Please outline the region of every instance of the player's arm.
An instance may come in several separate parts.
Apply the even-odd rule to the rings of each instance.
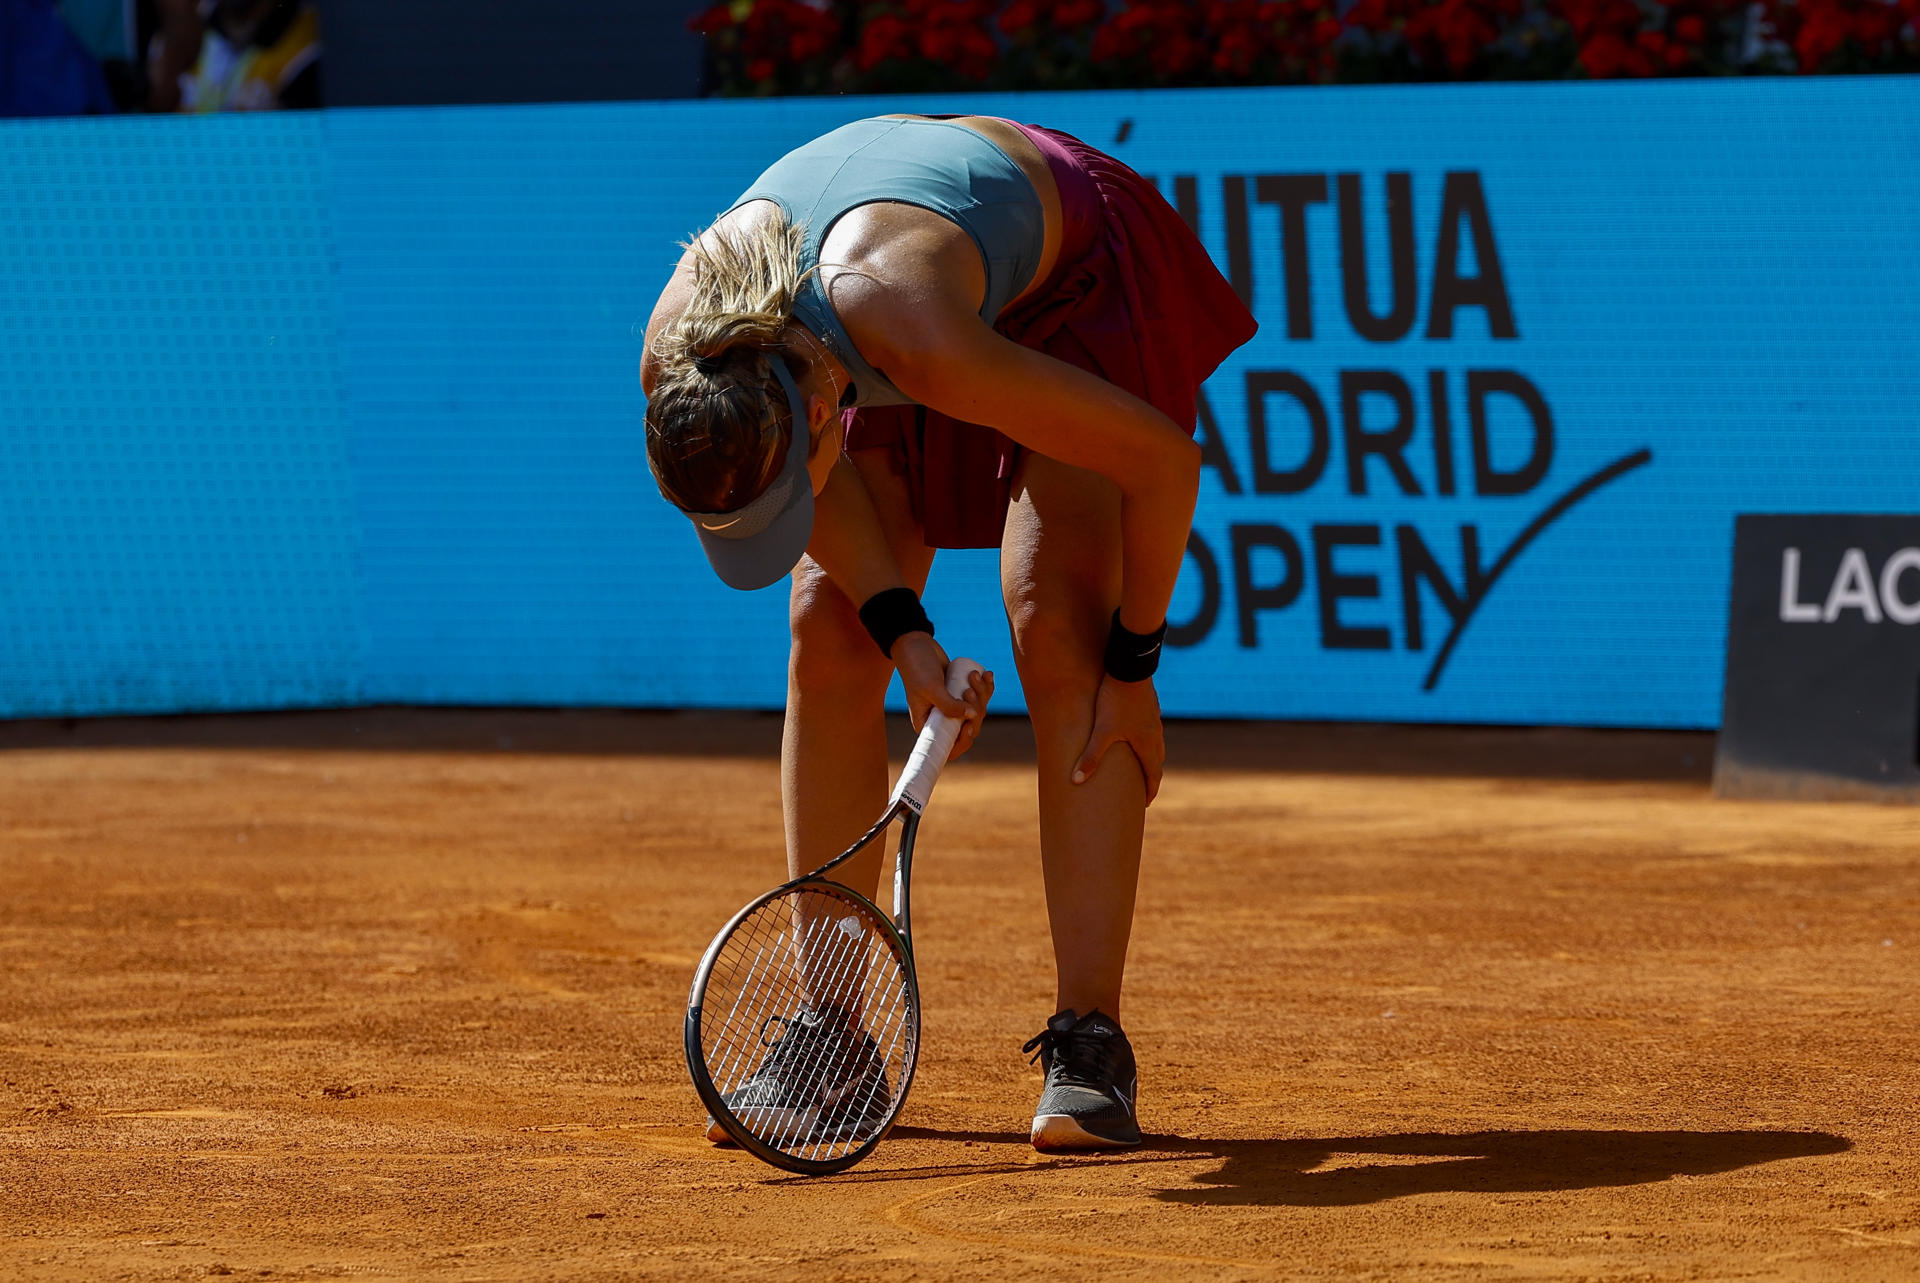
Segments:
[[[885,590],[909,586],[899,567],[866,486],[850,459],[842,453],[834,462],[826,485],[816,497],[814,525],[806,552],[856,605]]]
[[[891,588],[910,587],[901,571],[865,483],[850,460],[843,453],[835,459],[825,487],[816,495],[814,525],[806,552],[856,606]],[[948,656],[931,634],[915,631],[897,638],[888,654],[900,675],[913,725],[923,726],[928,709],[936,707],[951,717],[968,719],[955,756],[971,746],[993,689],[991,673],[977,675],[967,696],[956,698],[946,686]]]

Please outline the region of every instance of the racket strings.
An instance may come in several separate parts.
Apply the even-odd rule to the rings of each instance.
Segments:
[[[851,1011],[832,1005],[820,1014],[838,1024],[827,1037],[815,1041],[813,1058],[799,1070],[804,1081],[818,1081],[822,1087],[852,1081],[857,1091],[842,1094],[817,1121],[812,1158],[850,1124],[867,1117],[883,1088],[890,1096],[897,1093],[896,1077],[885,1072],[905,1023],[901,1019],[905,986],[877,994],[871,982],[885,975],[872,967],[872,948],[883,940],[864,921],[858,925],[871,934],[856,946],[837,949],[834,969],[826,978],[825,993],[842,993],[854,969],[861,971],[860,1003]],[[851,941],[854,919],[846,916],[834,924]],[[884,1049],[869,1031],[876,1027],[889,1039]],[[860,1130],[861,1141],[869,1133]]]
[[[889,1105],[898,1100],[905,1088],[904,1074],[888,1074],[885,1066],[906,1061],[907,1043],[914,1035],[912,1022],[906,1018],[909,995],[903,984],[883,996],[884,1007],[877,1011],[869,1010],[865,1027],[882,1030],[887,1042],[883,1045],[870,1034],[863,1035],[870,1040],[869,1064],[878,1066],[878,1071],[866,1073],[859,1092],[845,1096],[820,1121],[815,1145],[807,1157],[818,1157],[822,1146],[857,1120],[868,1120],[868,1126],[857,1129],[859,1142],[863,1142],[884,1119],[890,1121],[892,1108],[877,1116],[874,1109],[884,1090]]]
[[[905,1086],[903,1077],[890,1077],[884,1074],[869,1075],[865,1093],[858,1097],[849,1097],[830,1118],[824,1119],[820,1134],[821,1138],[807,1157],[819,1157],[824,1138],[843,1130],[846,1122],[858,1118],[873,1118],[873,1109],[883,1088],[889,1093],[889,1106],[898,1101]],[[890,1012],[886,1024],[890,1031],[888,1045],[878,1049],[883,1064],[893,1061],[897,1051],[904,1060],[911,1054],[907,1045],[913,1034],[910,1022],[903,1018],[895,1019]],[[859,1138],[862,1143],[872,1132],[863,1128]],[[894,1111],[890,1107],[884,1115],[889,1122]]]
[[[713,1027],[721,1031],[721,1040],[708,1052],[708,1066],[716,1084],[723,1084],[721,1089],[724,1093],[741,1067],[742,1057],[753,1045],[748,1039],[735,1036],[734,1032],[744,1027],[752,1012],[760,1007],[762,981],[781,978],[778,969],[763,966],[771,939],[763,938],[756,942],[757,950],[741,974],[753,980],[752,985],[740,987],[725,1017]],[[749,922],[759,926],[757,913]],[[746,1004],[747,1015],[742,1013],[742,1004]],[[768,934],[761,931],[755,933],[764,937]],[[714,992],[710,981],[709,994]]]
[[[798,1016],[768,1015],[761,1021],[758,1042],[771,1047],[757,1072],[774,1074],[784,1092],[779,1104],[746,1111],[755,1116],[742,1119],[752,1128],[774,1120],[781,1125],[768,1139],[789,1144],[811,1133],[815,1142],[806,1148],[809,1157],[820,1154],[871,1102],[879,1085],[885,1082],[884,1062],[874,1063],[871,1046],[845,1009],[849,997],[865,998],[866,984],[853,985],[855,973],[867,979],[866,950],[849,947],[866,934],[860,923],[843,914],[827,920],[796,915],[802,924],[796,936],[805,978],[805,1003]],[[839,1092],[837,1103],[807,1125],[806,1106]],[[765,1032],[777,1022],[782,1032],[777,1040],[769,1040]],[[850,1082],[857,1090],[841,1094],[841,1086]],[[799,1111],[784,1107],[796,1103],[803,1105]]]
[[[916,1012],[904,957],[892,936],[860,901],[815,883],[770,899],[739,923],[716,955],[701,1002],[705,1065],[714,1085],[736,1120],[762,1142],[798,1157],[827,1161],[862,1147],[892,1120],[916,1055]]]

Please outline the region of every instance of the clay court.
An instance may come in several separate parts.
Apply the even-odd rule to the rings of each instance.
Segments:
[[[1141,1054],[1144,1151],[1099,1158],[1040,1157],[1023,1134],[1039,1081],[1017,1052],[1052,1009],[1025,723],[996,718],[979,753],[948,772],[923,830],[916,905],[927,1033],[918,1084],[896,1133],[852,1173],[810,1181],[707,1145],[680,1055],[680,1021],[691,967],[714,928],[778,872],[777,718],[750,714],[371,712],[0,727],[0,1275],[39,1279],[204,1277],[529,1278],[1913,1278],[1920,1267],[1920,822],[1909,808],[1714,801],[1709,735],[1184,723],[1170,726],[1175,771],[1154,809],[1125,1017]]]

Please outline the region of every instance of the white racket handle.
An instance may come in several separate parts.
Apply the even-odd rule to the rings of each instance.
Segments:
[[[903,800],[917,814],[922,813],[963,725],[963,721],[950,718],[935,707],[930,712],[889,801],[889,806]],[[969,679],[972,674],[983,671],[980,665],[970,659],[958,658],[950,662],[947,674],[947,692],[956,698],[963,698],[969,689]]]

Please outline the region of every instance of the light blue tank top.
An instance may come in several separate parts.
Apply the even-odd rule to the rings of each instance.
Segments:
[[[795,315],[844,362],[853,380],[852,404],[874,406],[914,404],[861,356],[836,315],[816,272],[822,242],[841,215],[861,205],[891,201],[928,209],[964,229],[979,249],[987,272],[986,296],[980,314],[989,324],[1031,282],[1043,252],[1045,229],[1041,199],[1024,171],[994,143],[967,127],[943,120],[874,118],[845,125],[784,156],[760,176],[734,206],[761,199],[775,201],[791,222],[806,226],[801,266],[808,274],[796,299]]]

